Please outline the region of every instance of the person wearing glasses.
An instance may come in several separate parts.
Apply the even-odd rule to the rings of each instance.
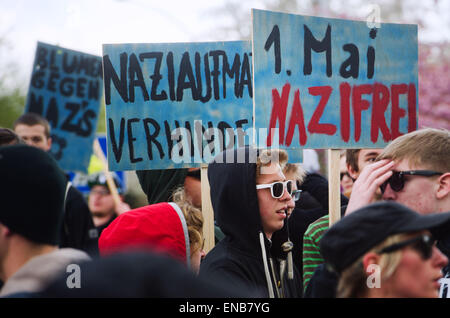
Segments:
[[[425,128],[401,136],[392,141],[377,158],[377,162],[367,167],[367,169],[355,183],[354,188],[357,187],[358,195],[350,199],[346,214],[371,202],[370,195],[380,188],[383,200],[398,202],[407,206],[420,214],[439,213],[450,211],[450,131],[445,129]],[[448,237],[442,238],[438,241],[437,246],[446,256],[450,258],[450,232]],[[445,277],[450,277],[450,269],[447,265],[444,270]]]
[[[413,298],[434,298],[438,297],[440,286],[439,282],[442,277],[442,268],[448,264],[448,259],[436,246],[436,240],[450,231],[450,213],[430,213],[425,215],[417,213],[403,205],[393,202],[377,202],[357,210],[339,221],[330,228],[321,240],[321,251],[328,269],[338,276],[337,298],[385,298],[390,297]]]
[[[443,129],[426,128],[408,133],[395,139],[380,153],[375,162],[368,164],[361,172],[354,184],[351,196],[345,212],[346,217],[355,211],[375,201],[379,192],[382,200],[393,201],[400,203],[421,214],[438,213],[450,211],[450,131]],[[311,297],[334,297],[337,281],[337,277],[323,266],[319,266],[311,279],[320,282],[326,281],[326,283],[316,283],[316,291],[311,292]],[[448,257],[450,257],[450,233],[446,237],[442,236],[437,243],[437,247]],[[442,270],[446,278],[450,276],[449,265]],[[326,275],[327,279],[323,279]]]
[[[273,238],[275,233],[283,229],[290,205],[295,184],[294,180],[287,179],[283,172],[282,166],[287,162],[288,156],[284,150],[261,150],[250,147],[244,147],[235,149],[229,149],[216,156],[208,167],[211,200],[218,225],[222,230],[225,236],[205,257],[200,267],[200,276],[213,280],[224,280],[234,285],[237,290],[245,290],[255,292],[262,297],[301,297],[301,287],[299,283],[298,273],[291,262],[287,262],[287,266],[282,266],[278,259],[278,255],[271,255],[275,244],[279,244]]]
[[[376,162],[368,166],[355,183],[353,189],[357,191],[357,195],[351,197],[345,214],[347,214],[373,201],[373,193],[381,190],[383,200],[399,202],[419,213],[424,214],[436,212],[445,212],[450,210],[450,132],[445,129],[424,128],[401,136],[392,141],[379,156]]]

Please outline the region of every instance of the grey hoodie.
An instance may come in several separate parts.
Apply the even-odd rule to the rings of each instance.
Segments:
[[[7,280],[0,291],[0,296],[2,297],[17,293],[28,292],[39,292],[49,284],[56,278],[66,272],[68,264],[79,264],[92,259],[85,252],[70,248],[62,248],[55,251],[34,257],[26,263]]]

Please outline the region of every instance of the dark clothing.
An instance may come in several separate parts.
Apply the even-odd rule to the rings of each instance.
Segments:
[[[165,170],[141,170],[135,171],[143,191],[147,195],[148,205],[163,202],[169,202],[172,194],[177,188],[183,186],[185,178],[188,172],[188,169],[169,169]]]
[[[86,201],[80,191],[71,185],[67,194],[63,225],[61,228],[61,233],[60,248],[69,247],[85,251],[87,253],[91,256],[98,256],[98,236],[92,218],[91,214]]]
[[[242,290],[234,290],[225,282],[204,280],[196,276],[180,262],[161,254],[155,254],[148,252],[117,253],[110,256],[98,258],[91,261],[80,264],[80,282],[81,288],[67,288],[67,273],[61,276],[52,284],[36,296],[38,297],[63,298],[153,298],[207,298],[254,297]]]
[[[222,153],[208,166],[208,176],[211,192],[211,200],[217,223],[223,232],[225,236],[206,256],[200,267],[200,276],[212,279],[224,279],[234,285],[236,289],[243,288],[250,291],[257,290],[260,296],[269,297],[272,290],[273,296],[296,297],[301,297],[302,290],[298,274],[294,271],[294,278],[291,280],[286,277],[280,278],[279,261],[271,255],[272,244],[267,238],[263,231],[259,209],[256,188],[256,163],[249,163],[249,146],[235,150],[227,150],[233,154]],[[245,152],[246,163],[218,163],[218,161],[226,162],[226,158],[234,158],[236,162],[244,157],[241,153],[237,157],[237,152]],[[276,283],[282,286],[281,291],[277,290]]]
[[[303,191],[300,198],[296,203],[296,206],[291,215],[288,222],[289,226],[290,237],[294,245],[293,253],[294,263],[300,274],[303,270],[303,258],[302,254],[303,246],[303,236],[309,225],[324,215],[328,214],[328,180],[320,174],[314,173],[309,173],[305,178],[300,188]],[[309,196],[319,204],[318,208],[304,210],[306,209],[300,208],[303,206],[304,192],[308,193]],[[348,198],[341,194],[341,206],[344,207],[348,204]]]
[[[324,264],[317,265],[317,267],[305,291],[305,298],[335,298],[336,296],[338,282],[338,278],[337,274],[333,272],[328,270]]]
[[[103,224],[96,227],[98,234],[98,236],[99,238],[105,228],[107,228],[117,217],[117,216],[115,213],[110,219],[110,220]]]

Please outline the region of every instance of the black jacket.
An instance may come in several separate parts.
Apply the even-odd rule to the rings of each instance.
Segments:
[[[233,150],[228,150],[228,156],[225,152],[215,158],[214,162],[209,164],[208,175],[210,186],[211,201],[218,224],[225,236],[207,255],[200,266],[200,276],[206,276],[212,279],[224,279],[232,284],[238,289],[245,289],[251,291],[256,291],[263,297],[271,296],[269,290],[273,291],[274,297],[282,296],[287,297],[301,297],[301,287],[299,277],[295,270],[293,280],[280,279],[278,257],[283,258],[283,254],[272,257],[271,247],[274,248],[263,232],[259,210],[256,188],[256,166],[254,158],[248,158],[249,147]],[[225,158],[234,157],[236,162],[238,158],[242,159],[241,152],[245,152],[246,163],[221,163],[220,158],[225,162]],[[276,288],[274,280],[280,281],[281,291]],[[270,264],[273,263],[273,271]],[[238,151],[240,155],[236,157]],[[283,229],[287,229],[286,225]]]
[[[98,256],[98,234],[92,219],[92,217],[86,201],[80,191],[71,185],[67,194],[65,206],[63,225],[61,229],[60,243],[60,247],[69,247],[85,251],[87,253],[91,256]]]
[[[296,203],[296,206],[291,215],[288,222],[289,226],[290,237],[294,245],[293,255],[294,259],[294,263],[300,274],[303,270],[303,258],[302,254],[303,248],[303,237],[309,225],[321,217],[328,214],[328,204],[328,180],[322,175],[315,173],[309,173],[305,178],[299,189],[303,191],[300,198]],[[306,199],[310,202],[315,199],[316,204],[316,208],[305,209],[303,200],[305,199],[305,195],[311,197]],[[348,202],[348,198],[341,194],[341,216],[345,211]]]

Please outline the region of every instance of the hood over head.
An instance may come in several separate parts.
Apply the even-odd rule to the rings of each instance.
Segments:
[[[177,204],[165,202],[146,206],[125,212],[117,217],[102,233],[99,239],[99,252],[103,256],[121,251],[143,249],[156,251],[168,254],[190,266],[190,247],[188,231],[186,221],[183,213]]]
[[[143,191],[146,195],[149,204],[152,204],[162,202],[169,202],[173,191],[177,188],[184,185],[184,181],[186,176],[188,172],[188,169],[168,169],[164,170],[141,170],[135,171]]]
[[[230,241],[238,241],[241,248],[252,251],[256,248],[259,248],[259,232],[263,231],[260,215],[256,189],[256,167],[257,149],[249,147],[231,149],[226,151],[216,156],[212,163],[208,165],[208,178],[210,186],[210,190],[211,200],[216,220],[218,225]]]

